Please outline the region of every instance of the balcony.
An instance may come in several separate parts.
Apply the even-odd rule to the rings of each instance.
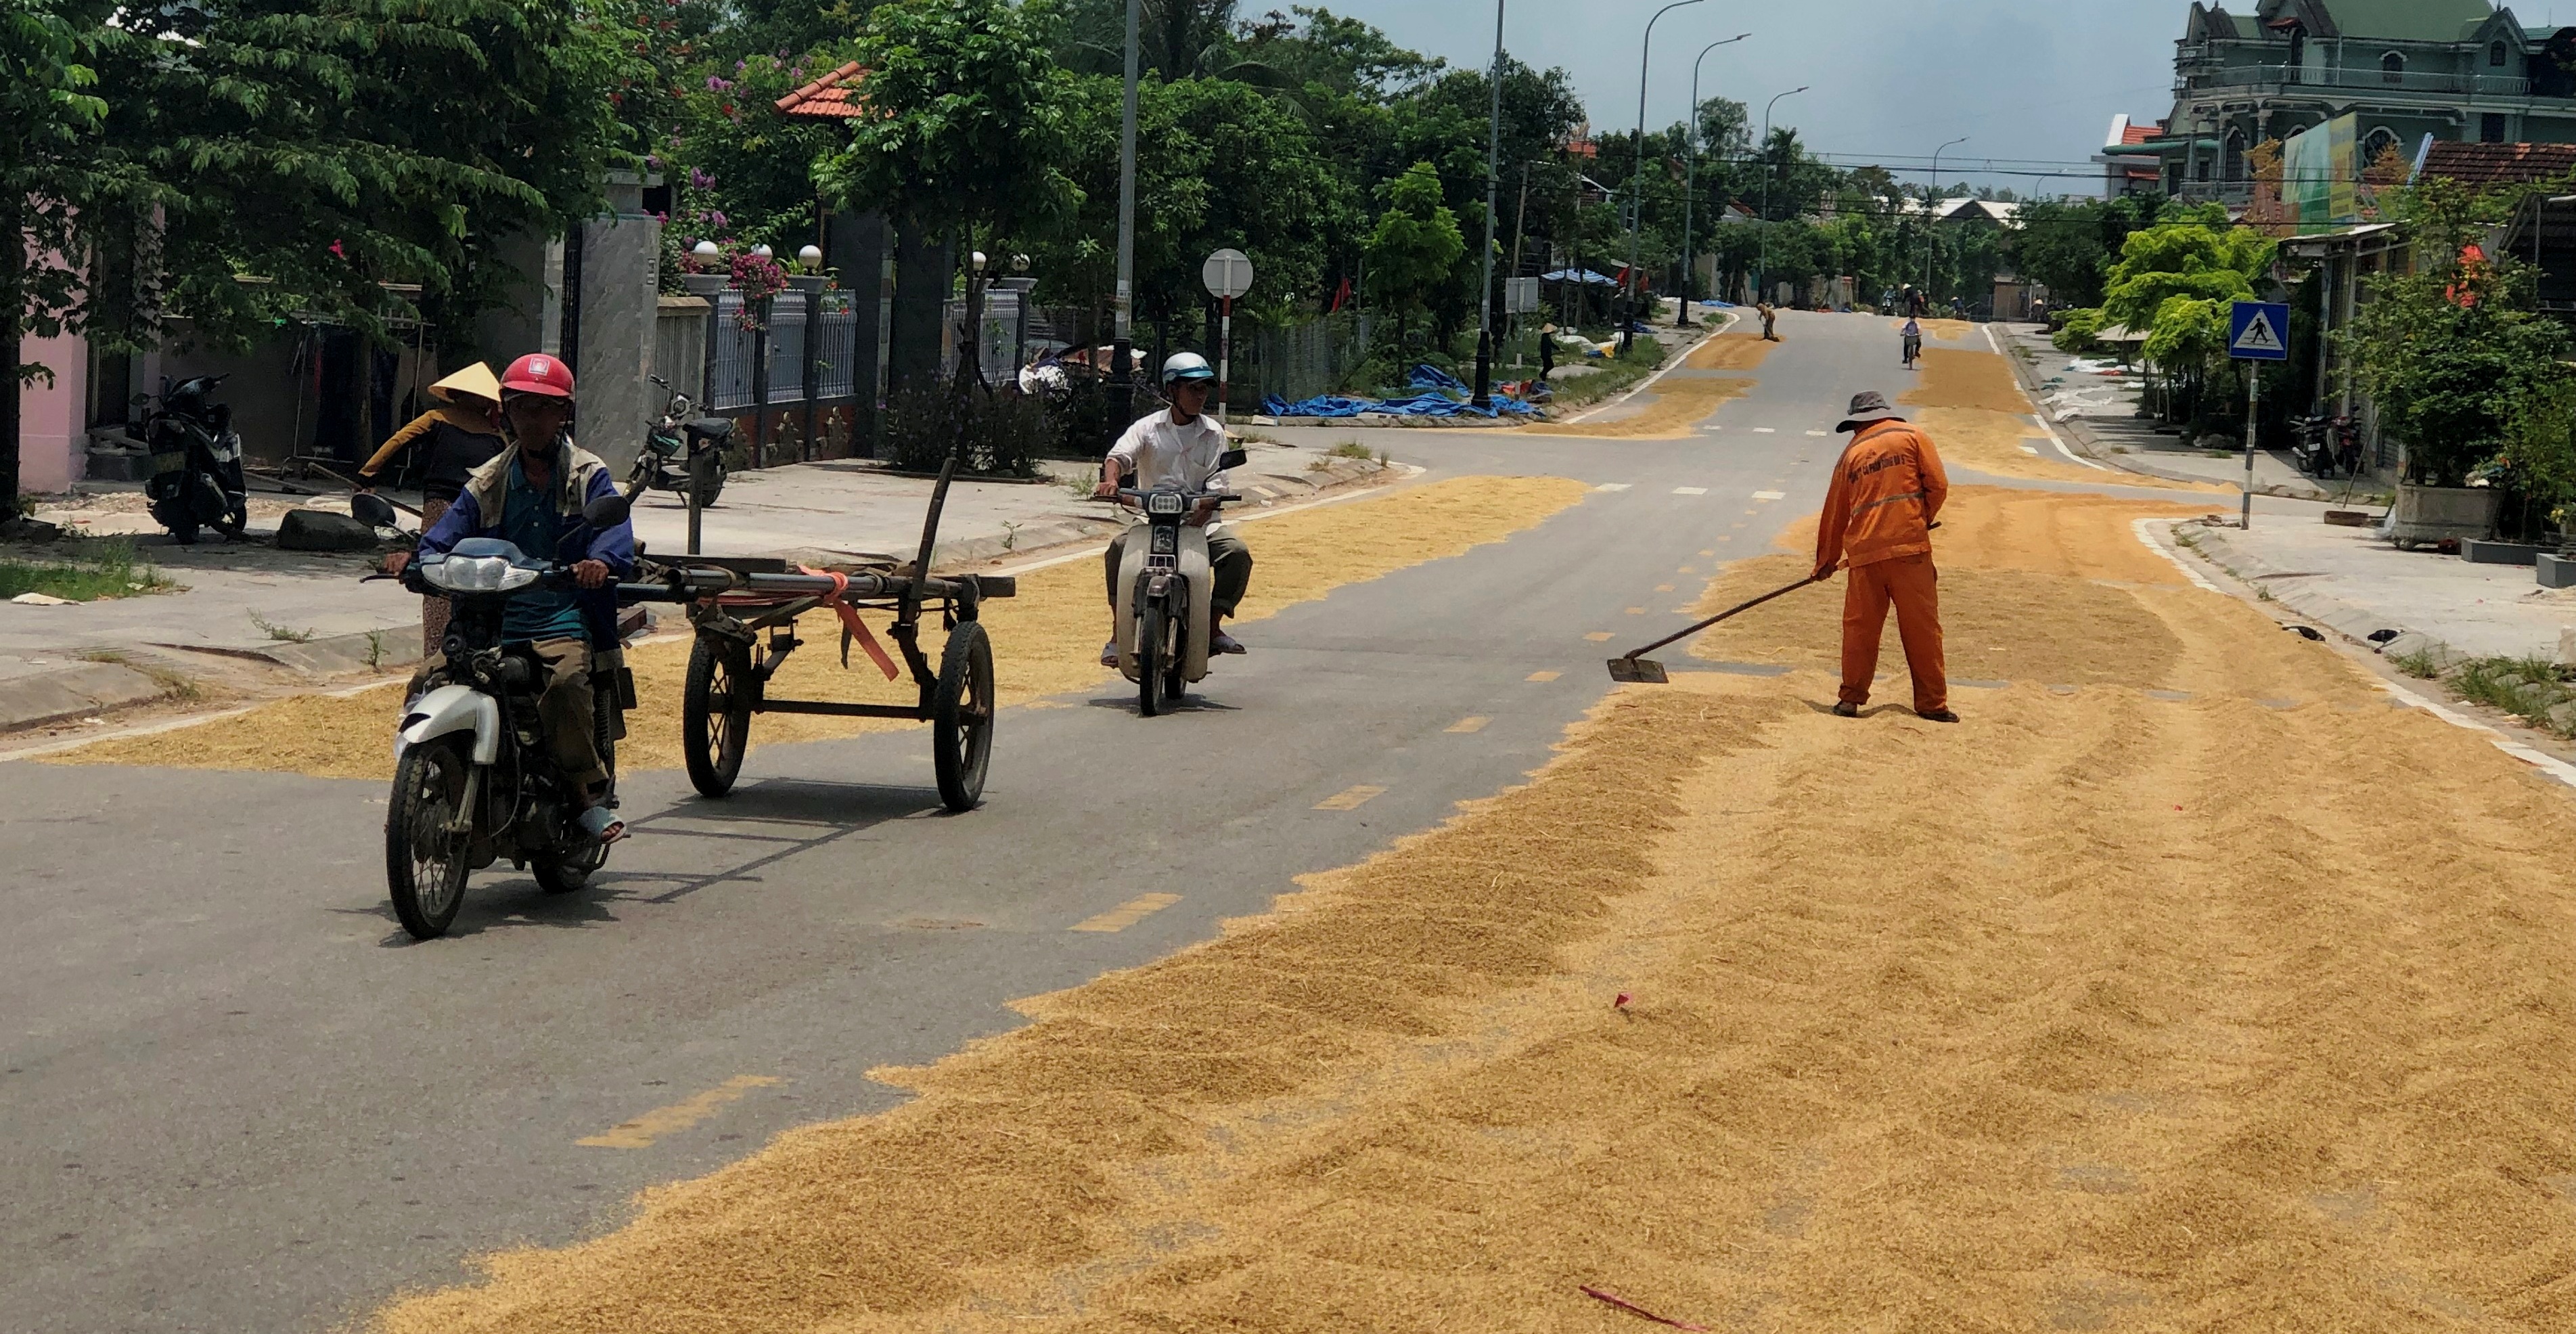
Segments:
[[[2430,98],[2519,99],[2532,96],[2528,78],[2495,75],[2381,70],[2377,68],[2311,69],[2285,65],[2219,66],[2186,64],[2178,70],[2177,95],[2242,90],[2278,93],[2309,88]]]

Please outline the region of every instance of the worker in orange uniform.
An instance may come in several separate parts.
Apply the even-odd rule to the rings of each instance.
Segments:
[[[1915,712],[1936,723],[1959,721],[1949,708],[1930,533],[1949,488],[1932,441],[1893,412],[1880,392],[1855,394],[1838,431],[1854,434],[1835,466],[1820,520],[1814,580],[1829,579],[1838,566],[1848,564],[1849,574],[1843,623],[1842,676],[1835,715],[1855,718],[1870,695],[1887,610],[1892,602],[1912,679]]]

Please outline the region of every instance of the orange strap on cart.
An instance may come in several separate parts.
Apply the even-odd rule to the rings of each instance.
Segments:
[[[855,640],[890,682],[898,678],[898,668],[862,621],[856,609],[842,601],[849,579],[841,573],[818,570],[800,565],[798,570],[807,576],[828,577],[834,581],[833,592],[823,600],[823,604],[833,609],[839,618],[845,633],[843,664],[846,668],[848,642]]]

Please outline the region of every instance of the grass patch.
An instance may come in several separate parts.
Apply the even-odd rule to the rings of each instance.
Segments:
[[[2388,660],[2405,674],[2416,679],[2429,680],[2439,678],[2443,670],[2440,661],[2430,648],[2388,656]]]
[[[2571,670],[2545,660],[2500,657],[2473,659],[2460,665],[2449,682],[2461,697],[2519,716],[2530,725],[2562,735],[2576,735],[2576,699],[2576,689],[2571,689]]]
[[[1338,442],[1327,452],[1327,456],[1365,460],[1375,457],[1373,451],[1367,446],[1355,440]]]
[[[1662,366],[1666,358],[1666,350],[1660,340],[1640,335],[1625,355],[1585,364],[1597,367],[1598,373],[1559,382],[1553,390],[1553,405],[1560,409],[1577,408],[1590,405],[1632,387]]]
[[[84,661],[121,665],[143,673],[153,679],[172,698],[185,701],[194,701],[203,697],[203,690],[195,679],[173,669],[152,662],[138,662],[123,652],[111,650],[92,650],[79,655]]]
[[[255,627],[265,634],[271,641],[301,643],[308,642],[315,638],[317,632],[312,629],[295,629],[271,622],[254,611],[247,614]]]
[[[148,563],[138,561],[131,541],[105,538],[67,562],[39,562],[0,560],[0,600],[32,592],[78,602],[172,591],[177,586]]]

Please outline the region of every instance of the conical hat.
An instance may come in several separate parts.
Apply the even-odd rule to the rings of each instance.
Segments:
[[[460,393],[495,403],[500,399],[500,387],[497,376],[485,363],[477,360],[429,386],[429,394],[443,401],[454,402]]]

